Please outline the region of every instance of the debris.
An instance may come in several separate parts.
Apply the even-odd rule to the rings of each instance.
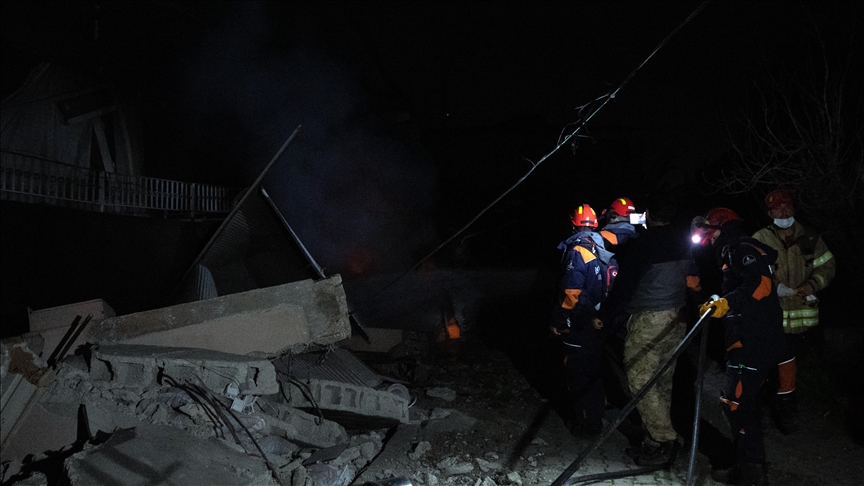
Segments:
[[[454,390],[444,387],[437,387],[426,390],[426,395],[432,397],[439,398],[446,401],[450,402],[456,399],[456,393]]]

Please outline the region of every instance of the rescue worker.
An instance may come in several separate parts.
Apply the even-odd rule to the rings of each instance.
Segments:
[[[776,262],[777,252],[768,246],[748,236],[743,229],[741,218],[732,210],[725,208],[714,208],[703,218],[694,218],[694,240],[706,245],[712,245],[723,273],[722,290],[723,296],[704,303],[700,308],[700,315],[713,308],[712,318],[723,318],[726,358],[726,381],[721,400],[730,419],[736,444],[738,462],[732,469],[712,472],[714,479],[746,486],[767,484],[767,473],[760,414],[759,396],[761,388],[777,358],[783,340],[782,313],[772,274],[772,265]]]
[[[607,288],[611,289],[618,272],[621,259],[626,251],[628,242],[638,236],[637,228],[631,221],[630,214],[636,214],[636,207],[630,198],[621,197],[616,199],[601,213],[600,234],[603,239],[605,248],[614,254],[613,262],[607,270]],[[603,324],[599,320],[597,329],[603,333],[605,351],[607,360],[603,369],[604,375],[604,382],[607,386],[607,404],[626,404],[630,398],[629,390],[624,376],[623,361],[624,341],[626,337],[626,322],[629,315],[622,313],[610,323]],[[641,423],[636,416],[638,412],[633,412],[632,419],[633,423],[622,424],[619,428],[632,426],[641,431]]]
[[[594,324],[598,326],[613,322],[621,313],[629,313],[624,349],[624,364],[631,394],[635,395],[668,360],[686,333],[686,320],[682,313],[687,303],[688,289],[699,290],[697,273],[688,242],[687,229],[672,224],[677,212],[677,205],[672,194],[652,194],[646,201],[647,231],[631,242],[627,254],[627,261],[622,263],[610,293],[600,310]],[[665,372],[636,406],[643,423],[641,444],[626,451],[639,466],[668,466],[674,461],[680,448],[679,436],[673,427],[670,414],[672,383],[675,363]]]
[[[628,241],[638,236],[636,228],[630,221],[630,215],[635,213],[635,204],[628,198],[617,198],[600,214],[604,222],[599,232],[604,242],[604,247],[616,256],[607,275],[609,282],[607,287],[611,289],[619,269],[619,263],[624,256]],[[627,314],[620,314],[610,326],[605,326],[605,332],[610,336],[616,336],[622,340],[625,339]]]
[[[574,211],[571,220],[574,234],[557,246],[562,252],[562,271],[559,281],[550,330],[563,344],[564,363],[568,389],[575,408],[575,421],[567,425],[574,434],[596,435],[602,431],[602,420],[605,407],[605,396],[600,375],[600,367],[602,356],[602,335],[591,324],[603,298],[605,281],[605,268],[610,262],[611,254],[604,249],[602,238],[594,231],[598,225],[596,212],[588,205],[584,203]]]
[[[777,189],[766,195],[765,202],[768,216],[773,219],[773,223],[755,233],[752,237],[779,252],[775,269],[775,278],[779,283],[777,290],[783,312],[783,326],[785,337],[783,352],[779,358],[777,378],[777,391],[772,402],[772,410],[778,429],[786,435],[798,429],[797,410],[795,392],[797,385],[797,357],[803,351],[808,331],[819,324],[818,300],[814,294],[825,288],[835,276],[835,260],[819,234],[794,219],[795,209],[792,194],[786,189]]]
[[[634,204],[629,198],[623,197],[614,200],[607,209],[601,213],[604,223],[599,232],[606,242],[606,248],[614,253],[619,253],[619,249],[630,239],[637,236],[637,230],[630,220],[630,215],[635,213],[636,209]]]

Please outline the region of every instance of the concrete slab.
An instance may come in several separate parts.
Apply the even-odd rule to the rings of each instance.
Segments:
[[[337,423],[326,419],[317,424],[318,417],[293,407],[280,403],[268,401],[260,400],[259,405],[267,414],[252,414],[264,420],[265,425],[261,432],[268,435],[277,435],[303,447],[320,448],[325,448],[348,443],[349,437],[344,428]]]
[[[409,421],[408,402],[402,397],[386,391],[381,391],[366,387],[328,380],[305,379],[301,382],[307,390],[303,390],[295,382],[283,383],[287,395],[292,400],[287,404],[300,409],[320,409],[324,417],[339,423],[350,430],[389,428]],[[312,401],[306,398],[307,394],[311,397]]]
[[[0,347],[0,391],[2,395],[0,402],[0,444],[5,456],[8,444],[14,431],[20,430],[22,419],[38,398],[39,387],[52,379],[53,375],[45,362],[35,352],[31,350],[27,342],[19,338],[4,339]]]
[[[205,349],[119,344],[102,344],[94,348],[90,371],[92,379],[111,382],[112,386],[140,390],[157,386],[157,377],[168,376],[181,383],[187,382],[204,386],[215,393],[223,394],[229,384],[238,387],[241,395],[264,395],[278,393],[279,386],[273,364],[265,359],[226,353]]]
[[[100,484],[146,485],[151,484],[199,486],[206,484],[256,486],[269,486],[277,484],[264,462],[230,447],[220,440],[195,438],[181,430],[168,426],[142,424],[132,429],[121,429],[116,432],[103,444],[92,449],[75,454],[66,460],[65,466],[73,486]]]
[[[336,276],[316,281],[308,280],[260,289],[133,314],[116,317],[88,325],[75,345],[82,342],[140,344],[159,346],[194,347],[236,354],[251,354],[273,357],[290,352],[302,352],[314,345],[325,346],[350,337],[350,326],[346,299],[340,276]]]
[[[82,319],[89,314],[93,315],[92,322],[96,322],[112,317],[116,316],[115,310],[102,299],[95,299],[93,300],[37,310],[32,310],[28,308],[29,324],[29,332],[36,332],[44,331],[49,329],[62,328],[64,333],[76,317],[80,315]]]
[[[26,407],[13,427],[10,427],[0,453],[5,463],[8,459],[11,469],[6,474],[11,475],[15,474],[25,458],[32,454],[40,454],[46,451],[56,451],[72,445],[77,437],[77,407],[71,405],[66,411],[59,411],[56,406],[49,411],[40,403],[46,388],[36,388]],[[4,422],[4,434],[7,429]]]

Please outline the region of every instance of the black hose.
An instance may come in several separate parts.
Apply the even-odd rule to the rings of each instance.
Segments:
[[[551,486],[562,486],[579,468],[584,460],[600,446],[634,408],[647,392],[679,357],[694,338],[696,334],[700,329],[703,322],[715,312],[713,306],[705,312],[675,349],[670,357],[661,368],[656,371],[649,380],[633,397],[618,414],[611,423],[607,425],[593,443],[578,456],[553,482]]]
[[[664,468],[666,466],[660,465],[658,466],[653,466],[617,471],[580,476],[573,479],[569,484],[586,483],[591,482],[602,481],[640,475],[656,471]]]
[[[698,447],[698,441],[700,425],[701,407],[701,402],[704,385],[704,375],[705,361],[707,349],[708,333],[707,329],[702,331],[697,370],[697,376],[696,391],[694,413],[694,421],[689,462],[688,467],[687,486],[693,486],[695,478],[694,472],[695,468],[696,455]]]

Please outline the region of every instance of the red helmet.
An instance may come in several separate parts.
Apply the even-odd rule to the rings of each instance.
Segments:
[[[587,204],[583,204],[574,210],[571,220],[572,224],[577,227],[584,227],[597,228],[598,224],[596,212]]]
[[[727,208],[718,207],[710,210],[705,217],[699,216],[695,217],[692,221],[691,226],[692,241],[698,244],[707,245],[711,243],[714,236],[721,230],[723,225],[730,221],[738,220],[742,220],[735,212]]]
[[[615,213],[619,216],[624,217],[629,216],[630,214],[635,212],[635,206],[633,202],[628,198],[618,198],[613,201],[608,208],[603,211],[600,215],[606,215],[608,211],[610,213]]]
[[[705,217],[706,223],[711,226],[716,226],[717,230],[728,221],[739,220],[737,221],[743,220],[735,212],[727,208],[715,208],[709,211]]]
[[[765,203],[767,210],[771,211],[785,205],[793,206],[794,204],[792,193],[785,189],[780,188],[769,193],[765,198]]]

